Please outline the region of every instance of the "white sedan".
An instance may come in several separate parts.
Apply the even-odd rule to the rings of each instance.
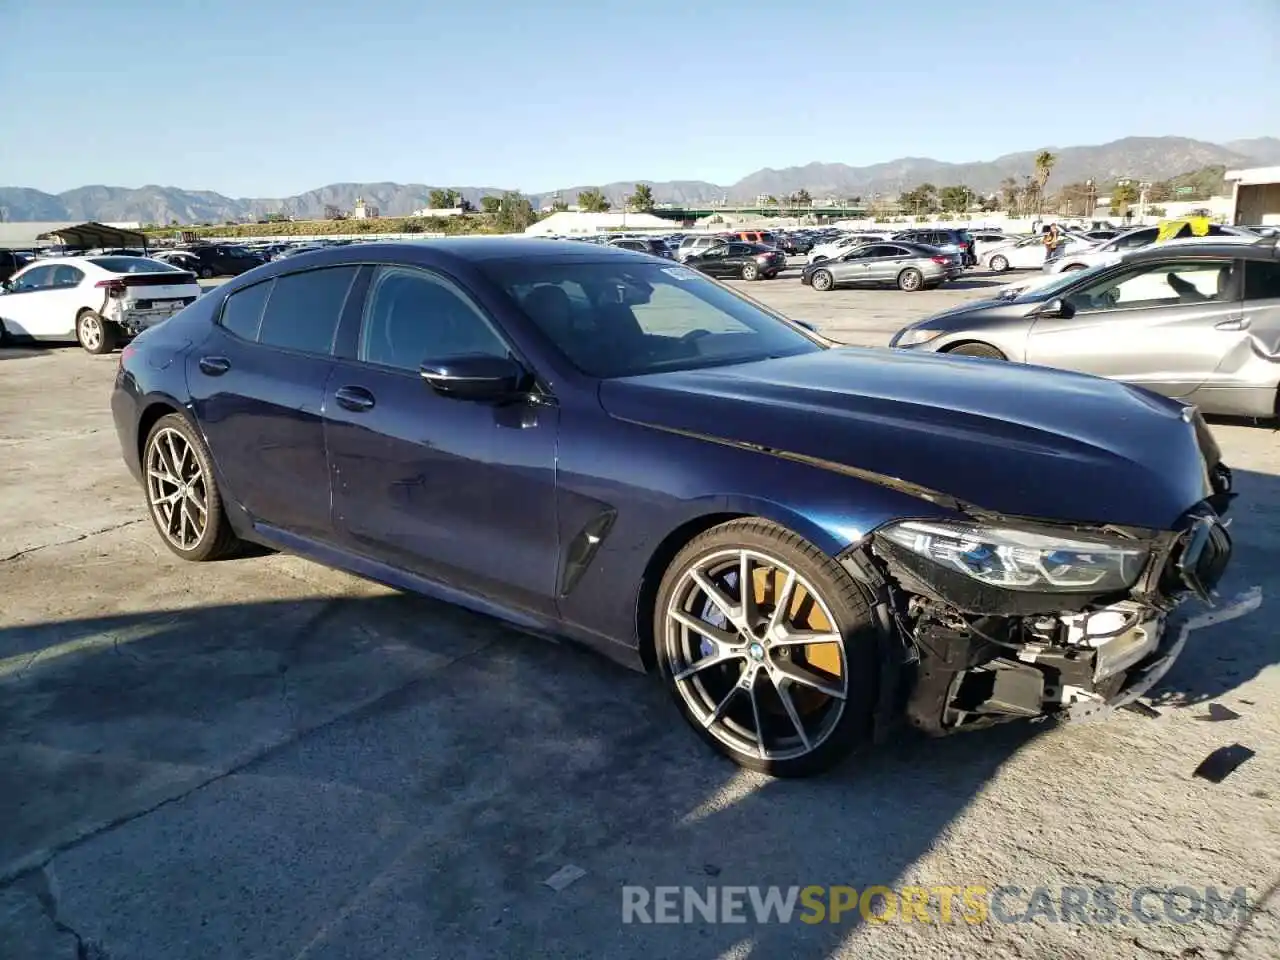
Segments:
[[[91,354],[109,353],[117,344],[166,319],[196,300],[202,293],[195,275],[158,260],[134,256],[105,255],[69,257],[36,261],[5,280],[0,298],[0,340],[15,337],[46,341],[76,341]]]
[[[1013,269],[1040,269],[1045,265],[1046,255],[1042,235],[1033,235],[1009,243],[992,245],[981,252],[980,261],[983,266],[997,273]],[[1089,248],[1093,244],[1071,234],[1064,234],[1066,252]]]

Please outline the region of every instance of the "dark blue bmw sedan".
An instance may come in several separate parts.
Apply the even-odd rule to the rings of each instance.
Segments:
[[[158,534],[175,554],[196,561],[229,555],[249,540],[488,613],[532,633],[572,638],[659,676],[693,730],[739,764],[783,776],[818,772],[903,720],[936,735],[1016,718],[1106,710],[1138,697],[1167,670],[1182,645],[1167,618],[1184,597],[1209,597],[1231,554],[1221,517],[1231,496],[1229,472],[1196,409],[1111,380],[979,359],[845,348],[694,271],[644,254],[595,245],[507,237],[337,247],[269,263],[240,276],[139,337],[123,351],[112,404],[125,459],[141,484]]]

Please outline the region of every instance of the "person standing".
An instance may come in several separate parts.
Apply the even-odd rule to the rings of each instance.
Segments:
[[[1051,261],[1061,254],[1065,245],[1065,239],[1056,222],[1045,228],[1043,240],[1046,253],[1045,262]]]

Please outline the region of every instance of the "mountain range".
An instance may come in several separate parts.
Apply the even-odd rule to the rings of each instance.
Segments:
[[[636,182],[649,183],[656,201],[678,204],[703,204],[723,198],[749,200],[759,195],[786,196],[803,189],[816,198],[882,195],[893,196],[927,182],[939,187],[962,184],[981,192],[995,192],[1006,177],[1018,179],[1034,172],[1034,157],[1044,148],[1057,156],[1049,187],[1092,178],[1102,183],[1121,176],[1160,180],[1213,165],[1232,167],[1280,164],[1280,138],[1262,137],[1218,144],[1182,137],[1131,137],[1096,146],[1047,147],[1004,155],[989,161],[954,163],[911,156],[859,168],[840,163],[815,163],[781,169],[764,168],[726,186],[703,181],[628,181],[568,187],[529,196],[535,205],[549,204],[557,195],[572,205],[580,191],[596,186],[616,205],[634,190]],[[22,187],[0,187],[0,218],[12,221],[137,221],[147,223],[194,223],[249,219],[280,214],[301,219],[321,217],[329,204],[349,211],[358,197],[377,206],[383,216],[404,215],[428,205],[432,185],[385,183],[336,183],[286,198],[231,198],[215,192],[149,185],[137,188],[90,185],[55,194]],[[478,206],[482,196],[502,194],[504,187],[455,187],[464,198]]]

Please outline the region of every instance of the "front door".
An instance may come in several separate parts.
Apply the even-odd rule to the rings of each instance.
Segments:
[[[358,288],[351,294],[358,267],[341,266],[290,274],[243,288],[229,296],[209,337],[189,354],[188,382],[197,418],[206,435],[226,493],[259,523],[312,540],[332,540],[329,475],[324,446],[323,416],[326,384],[332,371],[332,351],[339,319],[349,294],[358,300]]]
[[[65,323],[58,317],[53,289],[56,265],[39,265],[30,268],[13,279],[9,288],[0,299],[0,317],[4,318],[6,328],[10,333],[21,336],[48,337],[63,335],[74,326],[74,316],[71,323]]]
[[[448,276],[417,268],[383,265],[373,276],[364,308],[355,359],[339,360],[326,393],[326,434],[334,496],[335,523],[345,548],[465,590],[542,613],[553,613],[558,556],[555,490],[558,409],[551,403],[520,402],[500,405],[444,397],[434,392],[419,376],[423,361],[465,354],[509,355],[513,351],[482,308]]]
[[[1184,397],[1213,376],[1222,359],[1238,338],[1242,309],[1240,272],[1229,259],[1203,259],[1138,264],[1113,269],[1066,296],[1065,301],[1075,312],[1068,318],[1040,318],[1034,321],[1028,341],[1026,362],[1086,372],[1138,384],[1173,397]]]

